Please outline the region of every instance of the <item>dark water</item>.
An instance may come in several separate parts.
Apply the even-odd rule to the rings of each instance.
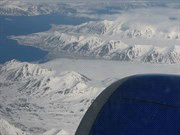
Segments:
[[[11,40],[7,38],[7,36],[14,35],[23,35],[30,34],[32,33],[45,31],[51,28],[51,24],[74,24],[74,25],[83,23],[84,22],[90,21],[90,19],[86,18],[79,18],[69,17],[58,14],[50,14],[52,15],[35,16],[31,16],[11,17],[0,17],[0,63],[3,63],[10,60],[15,59],[22,61],[29,61],[27,62],[38,61],[44,59],[48,52],[40,50],[40,49],[34,47],[24,46],[18,45],[16,41]]]

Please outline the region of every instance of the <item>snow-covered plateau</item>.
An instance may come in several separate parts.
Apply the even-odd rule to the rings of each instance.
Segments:
[[[49,51],[49,55],[54,57],[58,57],[62,55],[68,55],[74,57],[80,57],[104,59],[123,61],[138,61],[147,63],[176,63],[180,61],[180,46],[179,42],[180,40],[179,23],[180,19],[176,9],[162,8],[150,8],[148,9],[136,9],[132,11],[128,11],[120,15],[117,19],[113,20],[93,21],[88,22],[78,25],[53,25],[51,29],[47,31],[43,32],[35,33],[28,35],[12,36],[9,38],[16,40],[19,44],[23,45],[34,46],[40,48],[44,50]],[[173,17],[176,18],[175,20],[169,19]],[[167,13],[163,15],[163,13]]]

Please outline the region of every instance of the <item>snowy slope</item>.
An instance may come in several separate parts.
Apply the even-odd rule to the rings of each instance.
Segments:
[[[90,79],[78,73],[71,71],[65,71],[58,73],[43,67],[37,64],[33,64],[25,62],[21,62],[14,60],[7,62],[1,66],[0,73],[0,86],[1,90],[0,99],[0,116],[10,122],[17,127],[13,129],[10,125],[13,134],[17,128],[22,130],[26,132],[43,134],[44,133],[60,134],[67,133],[74,133],[79,123],[81,118],[91,103],[94,98],[98,95],[102,89],[97,88],[89,86]],[[3,134],[7,130],[2,130]],[[53,131],[53,128],[58,129]],[[18,129],[16,131],[21,132]],[[0,124],[3,126],[5,124]]]

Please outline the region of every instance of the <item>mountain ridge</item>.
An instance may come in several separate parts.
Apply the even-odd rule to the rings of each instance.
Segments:
[[[164,46],[149,44],[138,44],[134,41],[135,39],[140,40],[159,40],[164,42],[174,40],[177,44],[180,39],[180,33],[176,30],[178,30],[178,26],[174,25],[172,30],[164,30],[164,29],[154,25],[145,25],[144,21],[141,28],[138,24],[137,26],[137,22],[129,24],[129,20],[126,18],[127,22],[122,21],[122,18],[119,18],[114,21],[110,21],[106,20],[102,21],[92,21],[88,22],[78,25],[53,25],[51,29],[47,31],[43,32],[35,33],[29,35],[11,36],[10,38],[17,41],[21,45],[34,46],[50,52],[50,54],[56,55],[58,56],[59,52],[63,52],[67,55],[74,57],[80,56],[80,57],[108,59],[112,60],[125,61],[136,61],[153,63],[166,64],[171,64],[176,63],[180,61],[180,52],[178,51],[179,45],[174,44],[169,46]],[[130,40],[134,44],[129,45],[126,41]],[[166,49],[168,53],[164,53]],[[168,18],[163,19],[168,21]],[[177,24],[177,22],[174,23]]]

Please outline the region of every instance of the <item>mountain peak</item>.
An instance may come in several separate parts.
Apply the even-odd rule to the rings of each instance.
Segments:
[[[61,72],[60,77],[64,78],[62,79],[67,81],[67,83],[71,83],[72,85],[72,83],[83,82],[85,83],[91,81],[89,80],[92,80],[87,77],[76,72],[72,71],[66,71],[62,73]]]
[[[54,74],[54,72],[48,69],[44,68],[37,64],[33,64],[26,62],[20,62],[16,60],[12,60],[8,62],[7,62],[1,67],[0,71],[1,73],[6,72],[6,79],[11,80],[20,80],[25,79],[29,77],[36,76],[41,76],[50,75]]]

